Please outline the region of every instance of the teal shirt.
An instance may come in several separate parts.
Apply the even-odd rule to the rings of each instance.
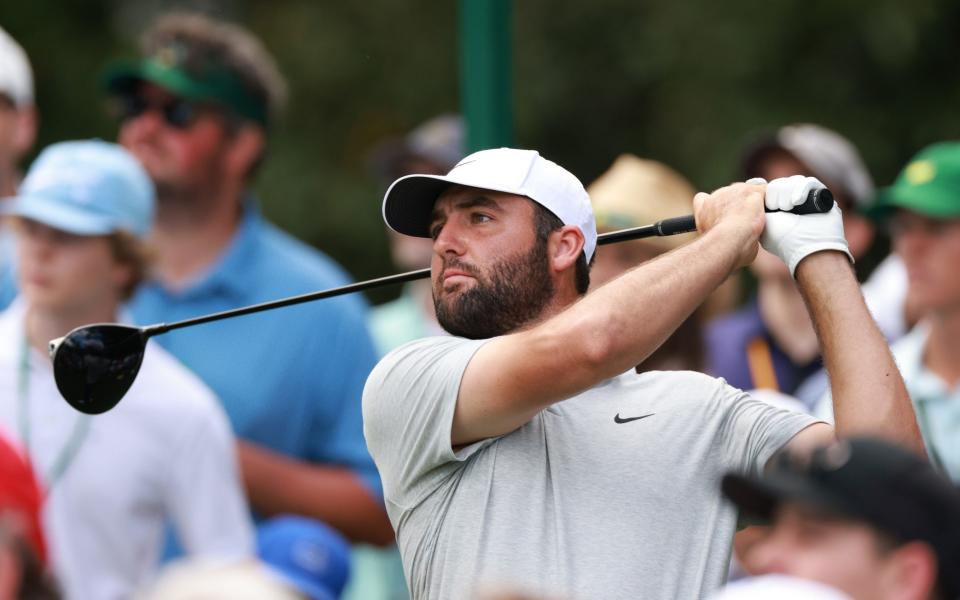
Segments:
[[[382,304],[372,309],[369,322],[371,333],[380,356],[384,356],[390,351],[408,342],[439,333],[431,330],[431,325],[425,317],[416,297],[409,286],[405,286],[400,297],[395,300]]]

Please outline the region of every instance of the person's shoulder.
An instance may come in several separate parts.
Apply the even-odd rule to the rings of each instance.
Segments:
[[[264,221],[259,232],[259,242],[261,247],[260,260],[265,269],[260,275],[271,277],[279,282],[284,281],[291,285],[301,284],[314,287],[329,287],[343,285],[350,281],[350,277],[342,267],[326,254],[289,234],[270,222]]]
[[[0,312],[0,354],[0,359],[7,361],[19,356],[21,346],[24,311],[18,303],[14,304]]]
[[[368,377],[364,397],[374,394],[383,389],[392,390],[396,389],[394,382],[405,380],[416,380],[423,381],[428,373],[439,371],[443,374],[448,374],[453,371],[452,367],[457,364],[469,362],[475,351],[488,340],[472,340],[451,336],[432,336],[415,340],[404,344],[387,353],[377,364]]]
[[[195,374],[159,345],[155,343],[148,343],[141,368],[135,386],[131,388],[130,393],[138,398],[136,405],[138,410],[159,417],[167,417],[187,421],[196,419],[203,420],[220,419],[223,410],[215,393]]]

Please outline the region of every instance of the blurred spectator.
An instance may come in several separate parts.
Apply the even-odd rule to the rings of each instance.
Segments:
[[[307,596],[303,595],[275,576],[263,565],[256,561],[228,564],[199,560],[181,560],[169,564],[155,582],[137,596],[137,600],[306,600]]]
[[[138,157],[158,188],[158,218],[154,236],[158,259],[155,278],[142,288],[130,305],[139,324],[174,320],[345,284],[348,276],[326,256],[289,236],[264,219],[250,189],[257,168],[264,160],[268,134],[284,103],[287,88],[272,58],[255,37],[241,27],[190,14],[172,14],[158,20],[143,36],[141,60],[114,64],[105,81],[122,112],[118,140]],[[393,535],[382,504],[380,481],[363,439],[360,406],[361,391],[376,355],[365,325],[366,310],[360,295],[351,295],[174,332],[157,339],[217,392],[241,441],[239,459],[251,505],[262,516],[284,513],[308,515],[331,524],[353,541],[392,543]]]
[[[27,56],[22,48],[4,29],[0,27],[0,197],[9,197],[15,193],[20,179],[19,162],[32,147],[36,136],[37,124],[32,73]]]
[[[909,277],[908,302],[923,320],[891,348],[913,402],[919,425],[932,461],[955,481],[960,483],[960,277],[956,268],[960,262],[960,142],[947,142],[930,146],[919,153],[902,171],[894,184],[879,194],[877,210],[886,214],[896,253],[903,259]],[[831,414],[829,393],[818,406],[817,413],[827,418]]]
[[[593,208],[599,233],[651,224],[659,220],[693,213],[692,199],[697,191],[676,172],[660,163],[625,154],[617,158],[613,165],[587,188]],[[672,236],[654,237],[607,245],[598,248],[590,274],[594,289],[641,263],[682,245],[694,238],[694,233]],[[703,370],[703,339],[700,308],[678,327],[675,331],[655,352],[636,368],[637,372],[656,370]]]
[[[253,555],[253,534],[239,480],[234,441],[227,420],[215,397],[197,378],[156,345],[148,347],[139,375],[122,404],[95,419],[77,412],[64,402],[56,387],[47,350],[48,342],[83,324],[118,321],[118,306],[133,291],[145,270],[143,239],[151,226],[154,204],[153,186],[138,162],[119,146],[99,141],[64,142],[47,148],[33,164],[7,213],[13,216],[18,246],[18,275],[22,296],[0,318],[0,421],[18,437],[48,493],[44,505],[44,522],[51,548],[52,565],[68,599],[124,599],[154,571],[161,548],[165,521],[171,519],[190,553],[230,558]]]
[[[465,128],[462,116],[446,114],[434,118],[420,125],[405,137],[384,142],[373,151],[371,159],[372,166],[384,192],[398,178],[415,173],[445,175],[465,154]],[[430,281],[426,279],[405,284],[400,298],[376,307],[371,312],[371,331],[381,355],[409,341],[432,335],[441,335],[445,333],[436,321]],[[421,269],[430,265],[432,250],[432,240],[401,235],[386,227],[394,266],[402,270]]]
[[[37,131],[37,120],[34,98],[33,77],[28,59],[22,47],[4,30],[0,27],[0,199],[15,195],[20,179],[19,163],[34,144]],[[12,240],[5,228],[0,230],[0,308],[5,308],[15,297],[15,277],[12,270],[13,260]]]
[[[887,442],[862,438],[837,442],[805,456],[785,454],[778,458],[763,478],[729,474],[723,478],[723,490],[745,516],[773,521],[770,534],[748,551],[746,559],[752,573],[780,573],[828,584],[858,600],[957,598],[960,594],[960,493],[922,458]]]
[[[818,340],[795,282],[782,262],[762,249],[750,269],[758,279],[756,296],[740,311],[712,322],[707,328],[708,370],[737,387],[773,389],[797,396],[809,406],[818,399],[828,385],[824,374],[809,391],[798,393],[798,386],[806,379],[820,370],[820,349]],[[743,159],[743,178],[760,177],[768,180],[798,174],[816,177],[829,187],[843,213],[844,231],[852,255],[859,260],[869,250],[875,235],[874,226],[858,210],[873,198],[873,182],[856,149],[850,142],[835,132],[816,125],[802,124],[781,128],[774,136],[748,148]],[[881,329],[888,338],[903,332],[903,286],[895,284],[897,265],[888,263],[880,272],[891,277],[882,292],[866,300],[874,316],[880,313],[897,315],[897,319],[879,319],[888,326]]]
[[[54,583],[51,579],[28,541],[24,539],[17,525],[0,515],[0,600],[57,600],[61,597]]]
[[[292,516],[276,517],[261,524],[257,533],[258,556],[277,576],[310,600],[339,600],[350,575],[350,547],[347,541],[336,531],[320,522],[308,518]]]
[[[42,493],[29,461],[15,444],[4,432],[0,430],[0,600],[54,600],[60,597],[58,592],[45,567],[46,551],[40,516]]]
[[[0,430],[0,518],[4,519],[29,545],[40,563],[46,563],[47,553],[41,520],[41,509],[43,493],[28,459],[4,432]]]

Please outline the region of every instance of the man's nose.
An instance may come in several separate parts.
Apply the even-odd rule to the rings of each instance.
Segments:
[[[434,240],[434,252],[440,256],[452,254],[457,255],[462,255],[464,250],[464,246],[462,238],[462,232],[455,223],[449,222],[442,227],[440,232]]]
[[[159,109],[155,107],[146,107],[143,111],[124,120],[121,126],[121,136],[127,135],[142,136],[151,135],[164,125],[164,118]]]

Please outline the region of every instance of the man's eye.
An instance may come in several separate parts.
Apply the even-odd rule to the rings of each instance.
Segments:
[[[491,216],[481,213],[473,213],[472,218],[473,222],[478,223],[482,223],[487,222],[491,220]]]
[[[441,224],[430,225],[429,234],[431,239],[436,240],[440,233],[442,228]]]

